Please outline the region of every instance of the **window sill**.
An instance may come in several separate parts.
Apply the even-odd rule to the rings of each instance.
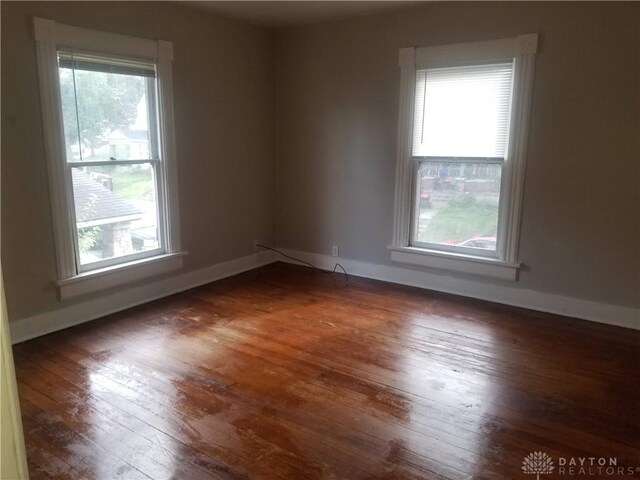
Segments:
[[[139,260],[82,273],[63,280],[56,281],[60,301],[118,286],[182,268],[183,258],[188,252],[184,251],[176,253],[165,254]]]
[[[520,264],[508,262],[491,258],[425,249],[413,247],[397,247],[391,246],[391,260],[395,262],[467,274],[513,281],[517,280],[517,275]]]

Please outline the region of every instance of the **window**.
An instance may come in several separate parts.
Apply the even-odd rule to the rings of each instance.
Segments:
[[[159,202],[160,160],[157,129],[156,73],[154,64],[126,61],[110,57],[89,55],[71,51],[58,50],[59,79],[65,141],[66,177],[72,179],[67,188],[72,192],[76,262],[79,272],[134,259],[164,253],[163,233],[160,229],[164,222],[164,213]]]
[[[50,20],[35,18],[34,22],[37,43],[44,127],[48,161],[59,275],[57,282],[63,298],[91,291],[181,266],[179,243],[171,96],[171,43],[140,39],[58,24]]]
[[[476,274],[515,279],[517,268],[517,236],[523,179],[527,124],[537,35],[533,34],[510,39],[457,45],[401,50],[402,81],[394,240],[392,247],[392,260]]]

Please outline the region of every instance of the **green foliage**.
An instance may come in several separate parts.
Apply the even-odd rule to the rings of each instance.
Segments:
[[[97,244],[101,233],[100,227],[88,227],[84,228],[78,228],[78,246],[81,253],[86,253]],[[92,217],[95,213],[97,208],[97,195],[91,195],[88,200],[87,204],[79,211],[76,211],[77,222],[81,222]]]
[[[454,240],[461,241],[480,235],[495,235],[497,230],[498,212],[498,201],[485,200],[466,194],[460,194],[452,198],[447,205],[438,212],[432,219],[425,234],[425,241],[437,243]]]
[[[78,244],[80,252],[85,253],[87,252],[97,244],[101,231],[100,227],[90,227],[78,229]]]
[[[74,85],[74,73],[71,69],[60,68],[60,86],[65,134],[68,150],[72,144],[79,144],[78,132],[83,143],[88,143],[92,150],[106,143],[106,136],[115,129],[125,128],[134,122],[137,114],[137,106],[144,92],[144,79],[136,76],[75,70],[75,89]]]

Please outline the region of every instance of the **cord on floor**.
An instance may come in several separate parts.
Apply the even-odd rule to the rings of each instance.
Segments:
[[[287,258],[303,264],[323,273],[330,274],[335,273],[338,267],[344,272],[346,285],[349,286],[349,276],[346,270],[340,263],[336,263],[332,271],[325,270],[318,267],[310,263],[300,259],[296,258],[285,253],[277,249],[261,244],[256,244],[256,247],[258,247],[275,252]]]

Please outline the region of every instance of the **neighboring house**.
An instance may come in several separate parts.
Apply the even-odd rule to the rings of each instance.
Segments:
[[[107,138],[109,149],[109,156],[118,159],[144,159],[149,158],[149,131],[147,115],[147,106],[146,95],[143,95],[137,106],[137,114],[134,123],[125,128],[112,131]]]
[[[142,211],[131,202],[119,196],[112,191],[112,180],[110,176],[93,173],[89,173],[74,167],[72,176],[76,213],[77,229],[86,231],[93,227],[99,227],[96,245],[100,252],[91,250],[91,255],[101,253],[95,260],[128,254],[134,251],[132,243],[130,227],[132,222],[142,218]],[[82,252],[85,256],[88,252]]]
[[[123,130],[117,129],[110,133],[107,138],[109,146],[109,156],[118,159],[140,159],[149,158],[149,147],[148,130],[134,129],[129,129]]]

